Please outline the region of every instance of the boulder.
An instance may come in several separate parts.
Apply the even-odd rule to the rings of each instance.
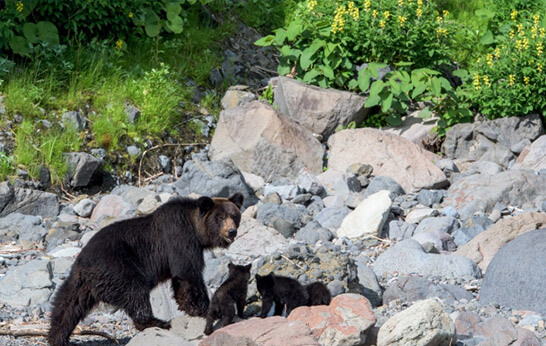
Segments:
[[[210,161],[203,155],[193,155],[192,161],[186,161],[183,167],[183,174],[173,185],[176,191],[179,195],[184,196],[194,193],[204,196],[223,197],[228,197],[237,192],[243,193],[244,198],[243,206],[247,207],[256,203],[257,199],[254,194],[251,188],[247,185],[241,172],[230,159],[222,159],[214,161]]]
[[[546,135],[542,135],[529,146],[524,149],[520,154],[517,159],[515,164],[510,169],[530,169],[535,171],[539,171],[542,169],[546,169]]]
[[[19,309],[31,306],[35,306],[49,301],[52,292],[53,284],[51,280],[51,266],[49,260],[36,259],[19,266],[15,266],[9,269],[5,276],[0,279],[0,302]]]
[[[81,200],[74,206],[74,212],[78,215],[82,217],[89,217],[91,214],[97,203],[92,200],[88,198],[85,198]]]
[[[546,314],[546,291],[543,286],[546,281],[546,270],[543,269],[546,262],[546,228],[537,230],[530,231],[519,236],[501,248],[493,258],[487,269],[480,292],[480,303],[487,304],[493,302],[514,309],[528,310]]]
[[[231,324],[216,331],[198,344],[201,346],[222,346],[226,345],[239,346],[263,346],[286,345],[300,346],[320,345],[316,339],[311,335],[311,331],[303,321],[290,321],[283,317],[277,316],[262,319],[258,317],[251,318],[238,323]]]
[[[89,184],[93,176],[101,166],[101,161],[90,154],[82,152],[72,152],[70,153],[63,153],[63,158],[67,164],[68,170],[66,179],[70,186],[75,187],[83,187]]]
[[[14,188],[8,181],[0,183],[0,217],[6,216],[12,213],[17,213],[47,217],[53,217],[59,215],[59,197],[55,194],[42,191],[23,188]]]
[[[118,195],[114,195],[110,194],[102,197],[93,210],[90,219],[92,222],[96,222],[102,219],[106,218],[113,219],[117,219],[123,217],[127,217],[131,216],[135,208]]]
[[[30,242],[40,241],[43,240],[48,231],[45,227],[42,226],[42,219],[36,216],[26,215],[18,213],[12,213],[4,217],[0,218],[0,243],[11,241],[20,241],[22,240]]]
[[[371,268],[366,265],[368,258],[361,256],[355,259],[355,264],[357,265],[357,269],[358,281],[361,286],[360,293],[369,300],[372,306],[376,307],[382,305],[382,300],[383,290],[378,281],[377,277],[372,268]]]
[[[493,175],[476,174],[464,177],[455,182],[447,191],[446,196],[442,205],[454,207],[463,219],[470,217],[478,212],[490,213],[497,203],[523,208],[540,208],[541,203],[546,199],[546,176],[540,175],[536,175],[532,172],[527,170],[509,170]]]
[[[389,214],[392,202],[389,196],[390,192],[386,190],[382,190],[368,197],[358,205],[356,209],[347,215],[343,220],[337,232],[337,237],[359,238],[371,235],[371,236],[380,237],[384,225]]]
[[[313,306],[309,307],[303,306],[293,310],[288,317],[288,321],[303,321],[310,329],[314,337],[318,340],[321,345],[341,345],[345,346],[358,345],[362,345],[365,341],[370,328],[373,327],[376,321],[370,302],[364,297],[357,294],[348,293],[334,297],[329,305]]]
[[[420,111],[416,111],[409,114],[402,119],[402,124],[396,127],[384,127],[380,130],[390,133],[398,135],[409,140],[424,149],[424,143],[427,139],[434,138],[432,131],[437,125],[439,118],[437,117],[432,117],[428,119],[424,119],[419,116]]]
[[[458,248],[455,254],[460,256],[464,256],[474,261],[481,269],[485,273],[489,264],[497,252],[505,245],[520,235],[533,230],[542,228],[546,226],[546,213],[541,213],[534,212],[517,215],[507,219],[503,219],[499,221],[487,230],[479,234],[473,239],[466,244]]]
[[[405,192],[417,192],[422,189],[432,189],[439,188],[449,185],[444,173],[434,165],[434,161],[440,159],[438,156],[421,148],[415,144],[399,136],[386,133],[376,129],[368,128],[362,128],[353,130],[343,130],[330,137],[328,143],[330,150],[328,164],[329,169],[345,172],[348,167],[356,163],[363,163],[371,165],[376,176],[382,175],[390,177],[400,184]],[[351,150],[351,148],[358,148],[358,150]]]
[[[233,85],[235,86],[230,86],[222,98],[221,105],[222,103],[222,108],[227,109],[238,107],[246,103],[248,103],[257,99],[256,95],[255,95],[249,91],[246,91],[247,87],[243,85]]]
[[[78,131],[83,131],[87,125],[87,121],[79,111],[69,111],[62,114],[62,121],[64,125],[70,127],[75,130]]]
[[[127,344],[127,346],[147,346],[151,345],[158,346],[170,346],[174,345],[187,346],[193,345],[181,336],[171,330],[167,330],[154,327],[152,328],[148,328],[141,332],[135,335]]]
[[[400,277],[389,285],[383,294],[383,304],[387,305],[392,301],[397,299],[404,303],[427,299],[430,298],[439,298],[443,301],[452,304],[456,301],[462,299],[472,300],[474,296],[463,288],[459,286],[448,284],[437,284],[425,278],[416,276],[407,276],[403,277]]]
[[[209,155],[212,160],[217,160],[227,158],[231,159],[240,170],[261,176],[268,182],[284,177],[295,178],[303,167],[316,174],[322,172],[322,163],[324,151],[319,141],[306,129],[293,120],[278,111],[265,101],[254,101],[239,107],[221,111],[216,131],[212,140]]]
[[[315,86],[309,85],[297,80],[285,77],[279,77],[277,85],[274,95],[274,105],[278,107],[279,111],[287,115],[302,125],[307,129],[314,133],[319,134],[325,139],[335,132],[337,126],[346,126],[353,121],[358,125],[363,121],[369,110],[363,106],[367,98],[350,92],[333,89],[326,89]]]
[[[385,176],[376,176],[372,178],[367,187],[364,194],[365,197],[376,193],[383,190],[387,190],[390,191],[390,196],[393,200],[397,197],[405,194],[404,189],[393,179],[389,177]]]
[[[435,299],[428,299],[416,303],[402,312],[398,313],[390,318],[380,327],[377,342],[377,346],[416,345],[425,345],[429,346],[438,345],[454,345],[456,341],[456,332],[454,324],[442,305]]]
[[[406,239],[399,242],[384,252],[379,256],[374,264],[374,272],[379,276],[390,273],[409,274],[413,273],[453,278],[480,278],[481,274],[480,270],[474,262],[465,257],[452,255],[429,254],[425,252],[420,244],[416,241],[412,239]]]

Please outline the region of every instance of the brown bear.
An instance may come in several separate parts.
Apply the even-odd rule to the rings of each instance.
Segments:
[[[217,247],[226,248],[235,240],[241,217],[240,209],[243,203],[243,194],[236,193],[228,198],[216,198],[202,197],[198,199],[180,198],[171,200],[149,215],[120,221],[109,225],[100,230],[82,250],[71,269],[69,276],[61,286],[54,298],[48,340],[51,345],[68,345],[70,335],[76,326],[98,302],[104,302],[123,310],[130,316],[139,331],[149,327],[170,328],[170,323],[154,318],[150,301],[150,291],[160,282],[171,279],[175,299],[180,309],[192,316],[204,316],[209,306],[209,299],[203,276],[204,263],[203,250]]]
[[[327,287],[321,282],[314,282],[305,286],[308,293],[309,298],[306,306],[323,305],[329,305],[331,301],[331,294]]]
[[[237,308],[237,313],[240,318],[244,318],[243,314],[246,303],[246,299],[250,274],[251,264],[244,266],[228,263],[229,273],[227,280],[221,285],[212,297],[206,320],[206,326],[204,332],[206,335],[210,335],[213,329],[212,326],[215,320],[220,319],[220,328],[232,323],[235,313],[234,304]]]
[[[274,315],[282,316],[285,305],[287,317],[294,308],[307,305],[309,297],[306,288],[300,284],[297,280],[289,277],[281,276],[270,273],[270,274],[263,276],[256,274],[256,282],[258,291],[262,297],[262,306],[261,317],[266,318],[274,302],[275,304]]]

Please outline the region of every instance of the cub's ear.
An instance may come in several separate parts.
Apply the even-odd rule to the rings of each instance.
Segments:
[[[252,264],[251,263],[246,265],[245,264],[244,268],[246,271],[250,271]]]
[[[262,276],[258,275],[260,274],[255,274],[255,279],[257,280],[262,279]]]
[[[236,192],[238,193],[233,194],[228,200],[233,203],[234,203],[240,210],[243,204],[244,198],[244,197],[240,192]]]
[[[231,269],[229,270],[233,269],[234,265],[234,264],[230,262],[228,265],[228,269]]]
[[[203,215],[209,211],[213,208],[215,204],[213,200],[211,198],[207,197],[200,197],[197,201],[197,202],[199,209],[201,215]]]

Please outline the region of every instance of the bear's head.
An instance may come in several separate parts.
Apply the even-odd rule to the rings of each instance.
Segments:
[[[243,266],[244,265],[236,265],[232,263],[228,264],[229,273],[229,277],[232,278],[240,278],[243,280],[247,282],[250,278],[251,263]]]
[[[244,198],[241,193],[236,193],[228,198],[218,198],[200,197],[197,201],[199,208],[199,213],[201,217],[203,227],[203,231],[201,235],[201,245],[205,248],[214,248],[216,247],[227,248],[235,239],[241,218],[241,214],[240,209],[243,203]]]
[[[258,292],[259,292],[262,297],[267,296],[273,289],[275,285],[274,273],[269,273],[268,275],[262,276],[258,274],[255,275],[256,283]]]

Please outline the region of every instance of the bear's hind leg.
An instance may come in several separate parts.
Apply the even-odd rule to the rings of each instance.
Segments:
[[[119,306],[124,309],[133,321],[136,329],[141,330],[148,328],[155,327],[163,329],[171,329],[171,324],[169,322],[158,319],[154,317],[150,301],[149,291],[146,289],[134,290],[126,295],[127,299]]]

